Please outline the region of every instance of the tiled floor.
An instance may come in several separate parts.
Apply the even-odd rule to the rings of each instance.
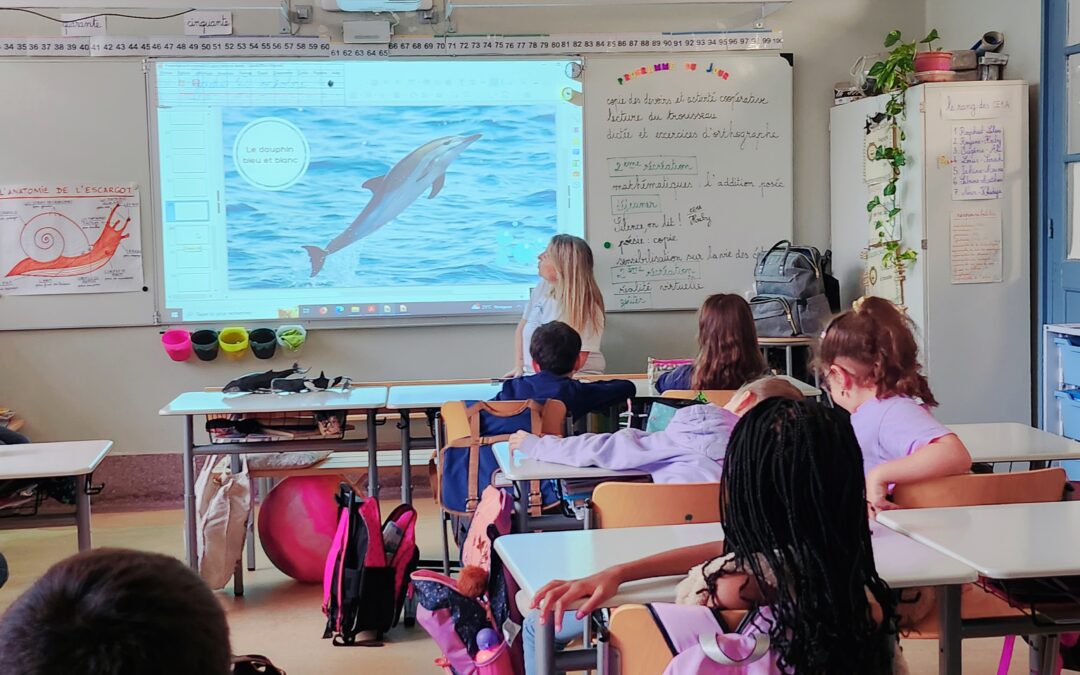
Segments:
[[[321,587],[296,583],[272,567],[260,550],[257,570],[247,576],[246,596],[235,599],[228,589],[218,594],[228,613],[234,652],[265,654],[292,675],[374,673],[440,673],[433,662],[440,652],[421,628],[406,629],[400,626],[392,631],[389,642],[382,648],[337,648],[322,640]],[[0,549],[9,559],[12,577],[0,592],[0,609],[4,608],[49,565],[76,551],[74,527],[0,532]],[[182,556],[181,511],[174,510],[121,513],[98,513],[93,518],[94,546],[128,547]],[[964,673],[996,673],[1001,639],[969,640],[964,643]],[[417,502],[421,515],[418,537],[424,558],[438,558],[439,546],[437,511],[429,497]],[[912,675],[937,673],[937,641],[904,641],[904,647]],[[1015,651],[1009,674],[1016,675],[1027,673],[1027,650],[1021,645]]]

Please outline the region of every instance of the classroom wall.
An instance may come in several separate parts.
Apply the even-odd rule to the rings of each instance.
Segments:
[[[172,364],[160,349],[157,328],[0,332],[0,405],[17,409],[27,420],[25,431],[35,439],[112,438],[120,454],[177,452],[182,437],[180,420],[159,418],[155,412],[179,392],[222,384],[239,374],[268,366],[260,361]],[[828,115],[834,82],[848,79],[850,66],[859,55],[879,51],[883,36],[894,27],[915,35],[926,26],[926,6],[916,0],[797,0],[767,20],[768,27],[785,31],[785,50],[795,53],[795,236],[799,241],[826,247],[829,240]],[[489,325],[313,331],[302,357],[303,364],[364,380],[501,376],[513,363],[513,324]],[[526,33],[707,30],[719,28],[713,11],[705,6],[611,9],[475,10],[457,15],[458,33]],[[696,325],[693,312],[609,314],[603,347],[611,372],[641,372],[647,356],[674,357],[692,355]],[[0,35],[57,34],[57,28],[39,19],[0,11]],[[116,34],[181,34],[180,20],[149,23],[110,18],[110,31]],[[253,13],[236,13],[237,34],[273,33],[278,25],[271,17]],[[317,12],[315,24],[303,27],[303,34],[317,34],[320,25],[340,39],[340,15]],[[429,34],[431,29],[405,19],[398,34]],[[280,355],[271,363],[278,368],[289,361]]]

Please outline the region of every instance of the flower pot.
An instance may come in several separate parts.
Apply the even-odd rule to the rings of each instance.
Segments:
[[[928,71],[951,71],[953,55],[951,51],[928,51],[917,53],[914,60],[914,65],[916,73]]]
[[[218,335],[217,331],[209,329],[195,331],[191,336],[191,341],[196,355],[200,360],[207,361],[212,361],[218,356],[219,350]]]
[[[249,346],[249,338],[246,329],[239,327],[229,327],[223,329],[219,335],[219,345],[221,349],[229,357],[233,359],[241,359]]]
[[[273,357],[277,346],[275,330],[268,328],[258,328],[253,330],[249,334],[249,338],[252,351],[255,356],[260,359],[268,359]]]
[[[171,359],[178,362],[186,361],[190,356],[192,352],[192,346],[191,337],[188,331],[180,329],[170,329],[161,335],[161,341],[166,352]]]

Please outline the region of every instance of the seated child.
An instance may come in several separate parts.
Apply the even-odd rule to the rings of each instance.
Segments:
[[[814,402],[798,402],[773,398],[752,409],[736,426],[730,442],[721,485],[721,511],[725,540],[668,551],[606,569],[588,577],[572,581],[554,580],[538,590],[532,602],[543,622],[554,621],[557,631],[571,617],[584,618],[618,592],[620,585],[634,580],[690,573],[676,591],[676,603],[749,610],[746,633],[768,634],[770,650],[765,660],[737,672],[794,673],[801,675],[889,675],[907,672],[897,642],[895,599],[876,569],[865,505],[862,459],[856,438],[843,414]],[[664,605],[653,610],[705,619],[697,609]],[[697,654],[689,646],[677,658],[687,673]],[[709,621],[700,630],[715,633],[717,621],[706,612]],[[585,601],[574,614],[560,610],[579,600]]]
[[[741,296],[730,294],[715,294],[708,297],[699,310],[698,351],[693,364],[684,365],[662,375],[657,382],[657,390],[662,393],[669,390],[733,390],[767,373],[767,365],[758,347],[756,330],[750,306]]]
[[[588,382],[573,379],[573,374],[580,369],[588,355],[581,351],[581,339],[578,333],[566,323],[559,321],[552,321],[537,328],[531,338],[530,349],[536,374],[516,377],[505,382],[502,390],[493,400],[531,400],[544,401],[552,398],[561,401],[566,405],[568,417],[575,418],[581,417],[592,411],[605,410],[617,402],[633,397],[637,391],[634,384],[627,380],[612,380]]]
[[[969,452],[957,436],[935,419],[929,409],[938,405],[918,360],[918,348],[909,319],[890,301],[876,297],[866,297],[856,302],[853,309],[834,317],[823,333],[816,357],[824,386],[828,389],[835,404],[851,413],[851,423],[862,451],[868,502],[872,511],[891,508],[888,496],[892,485],[969,472],[972,462]]]
[[[728,440],[739,418],[761,401],[775,396],[800,401],[804,396],[786,379],[766,376],[742,387],[724,407],[708,404],[687,406],[676,411],[665,430],[650,433],[635,429],[623,429],[614,433],[582,435],[564,438],[549,436],[540,438],[526,432],[517,432],[510,437],[510,447],[534,459],[580,467],[593,466],[614,470],[638,470],[650,473],[654,483],[677,483],[718,482],[721,476]]]
[[[54,565],[9,607],[0,620],[0,670],[6,675],[51,675],[63,673],[86,675],[194,675],[226,675],[232,671],[228,625],[221,605],[197,574],[175,558],[163,555],[122,549],[97,549],[77,554]]]

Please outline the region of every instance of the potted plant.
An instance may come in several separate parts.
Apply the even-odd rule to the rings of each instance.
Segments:
[[[953,55],[951,51],[943,51],[940,47],[935,50],[932,43],[939,38],[937,30],[933,28],[928,35],[918,43],[927,45],[927,51],[916,53],[914,59],[914,69],[917,74],[929,71],[950,71],[952,67],[952,59]]]

